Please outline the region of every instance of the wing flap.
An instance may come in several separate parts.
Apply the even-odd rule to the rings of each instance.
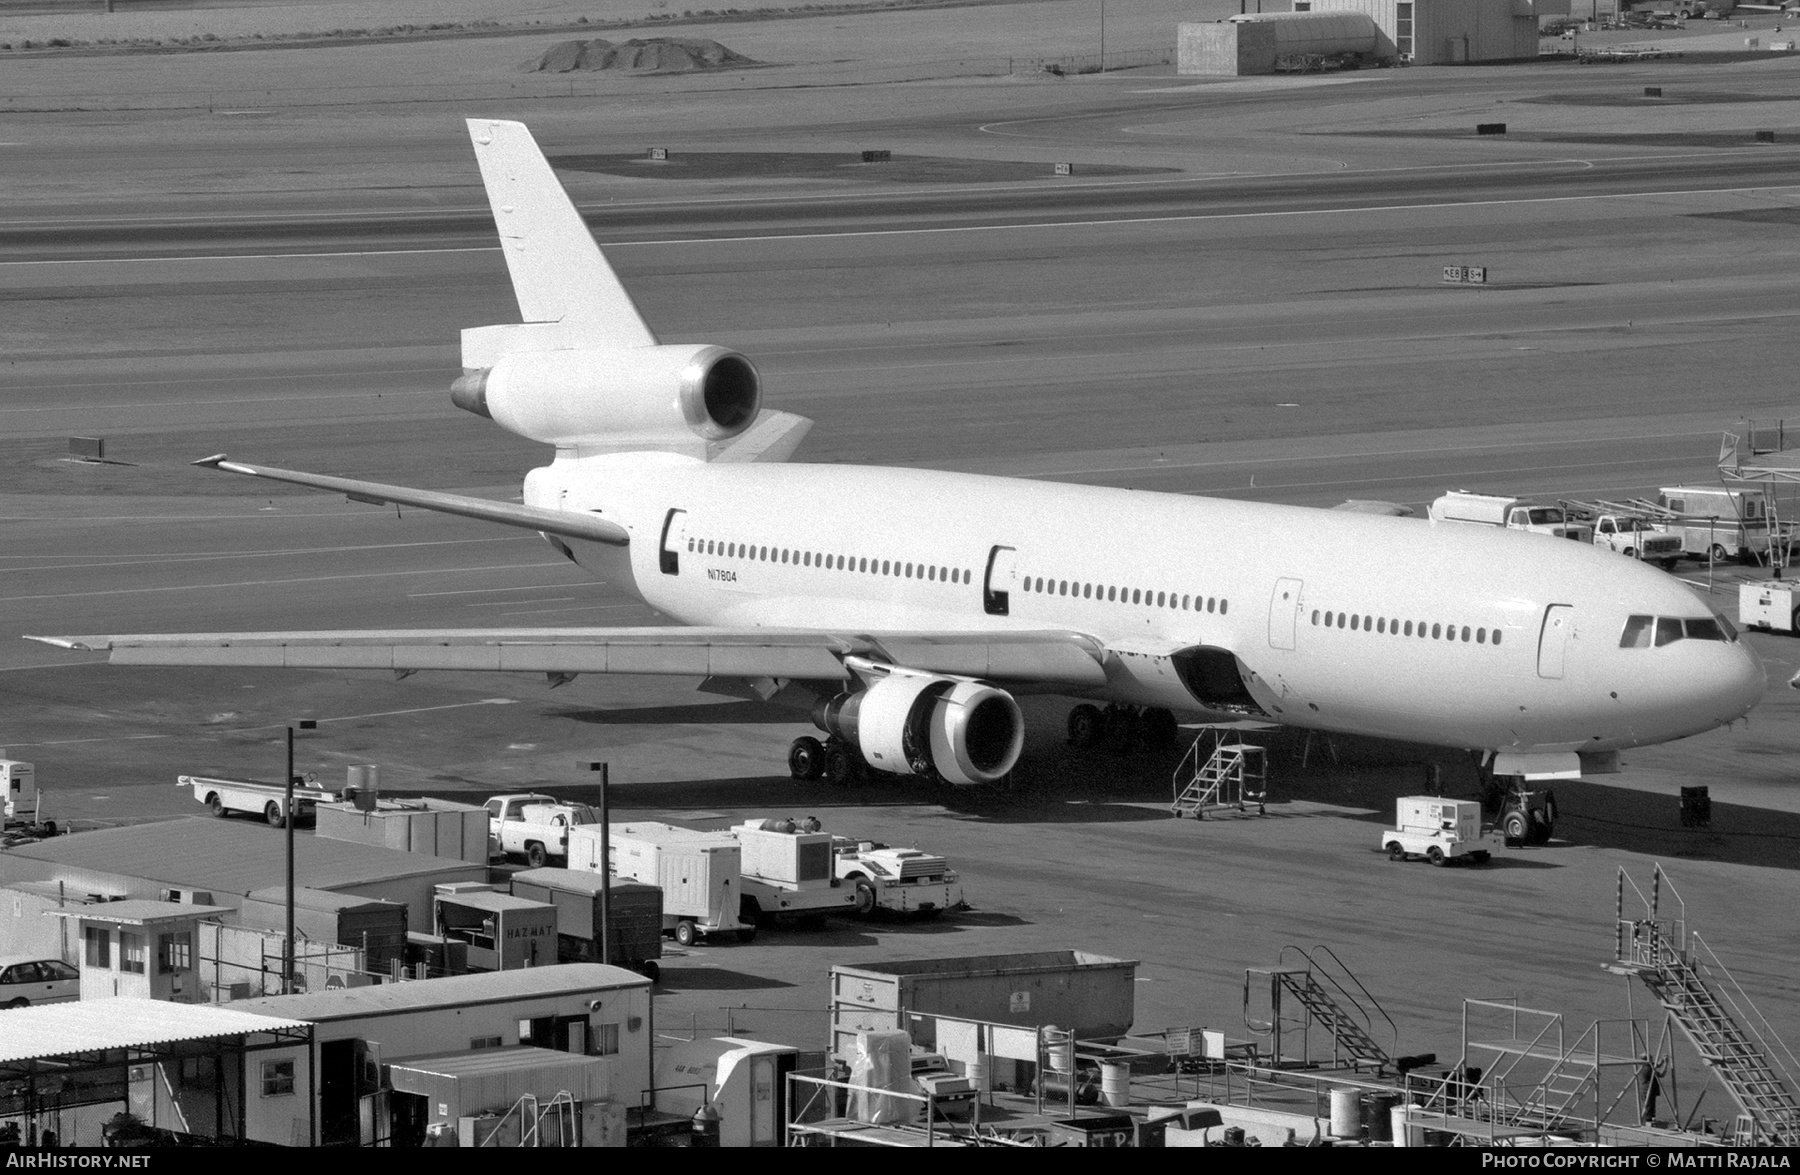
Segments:
[[[379,505],[407,506],[617,546],[629,545],[630,533],[622,526],[598,515],[546,509],[467,496],[234,462],[219,454],[193,463],[198,466],[265,479],[344,493],[350,500]]]
[[[923,672],[1083,687],[1105,684],[1104,648],[1090,636],[1066,631],[983,633],[920,631],[865,633],[646,627],[629,629],[453,630],[86,635],[29,638],[65,648],[109,652],[111,663],[126,665],[531,672],[746,677],[823,680],[848,678],[841,658],[858,654]]]

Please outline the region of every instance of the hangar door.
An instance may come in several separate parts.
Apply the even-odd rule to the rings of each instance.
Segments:
[[[1548,679],[1559,679],[1563,678],[1566,648],[1572,623],[1573,607],[1568,605],[1554,604],[1547,607],[1540,637],[1538,656],[1538,676]]]

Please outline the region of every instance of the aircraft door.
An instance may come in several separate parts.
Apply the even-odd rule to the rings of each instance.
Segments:
[[[1291,578],[1281,578],[1276,581],[1271,600],[1268,624],[1268,638],[1270,646],[1277,649],[1294,649],[1296,642],[1296,625],[1303,581]]]
[[[1016,569],[1016,552],[1014,548],[996,545],[990,549],[983,586],[983,599],[984,611],[991,615],[1008,615],[1010,611],[1010,596]]]
[[[680,552],[685,540],[686,511],[681,509],[670,509],[665,518],[659,556],[660,570],[664,575],[678,575],[680,567]]]
[[[1563,677],[1567,641],[1572,624],[1573,609],[1570,605],[1554,604],[1547,607],[1541,632],[1538,656],[1538,676],[1548,679],[1559,679]]]

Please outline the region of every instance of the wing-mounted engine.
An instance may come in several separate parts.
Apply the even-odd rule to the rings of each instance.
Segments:
[[[1024,726],[1019,706],[1009,693],[977,680],[914,673],[882,666],[865,673],[866,687],[822,701],[814,710],[813,719],[820,728],[856,746],[870,766],[893,773],[937,777],[955,785],[994,784],[1013,768],[1022,750]]]
[[[561,447],[583,449],[678,448],[703,452],[706,444],[735,437],[756,421],[761,402],[761,378],[749,358],[720,346],[689,344],[623,348],[507,351],[493,358],[491,365],[470,369],[451,388],[455,405],[494,421],[514,434]]]

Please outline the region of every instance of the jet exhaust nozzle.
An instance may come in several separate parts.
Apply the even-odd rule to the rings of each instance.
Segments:
[[[492,419],[487,403],[487,384],[492,368],[468,369],[452,383],[450,391],[452,402],[459,408],[485,418]]]

